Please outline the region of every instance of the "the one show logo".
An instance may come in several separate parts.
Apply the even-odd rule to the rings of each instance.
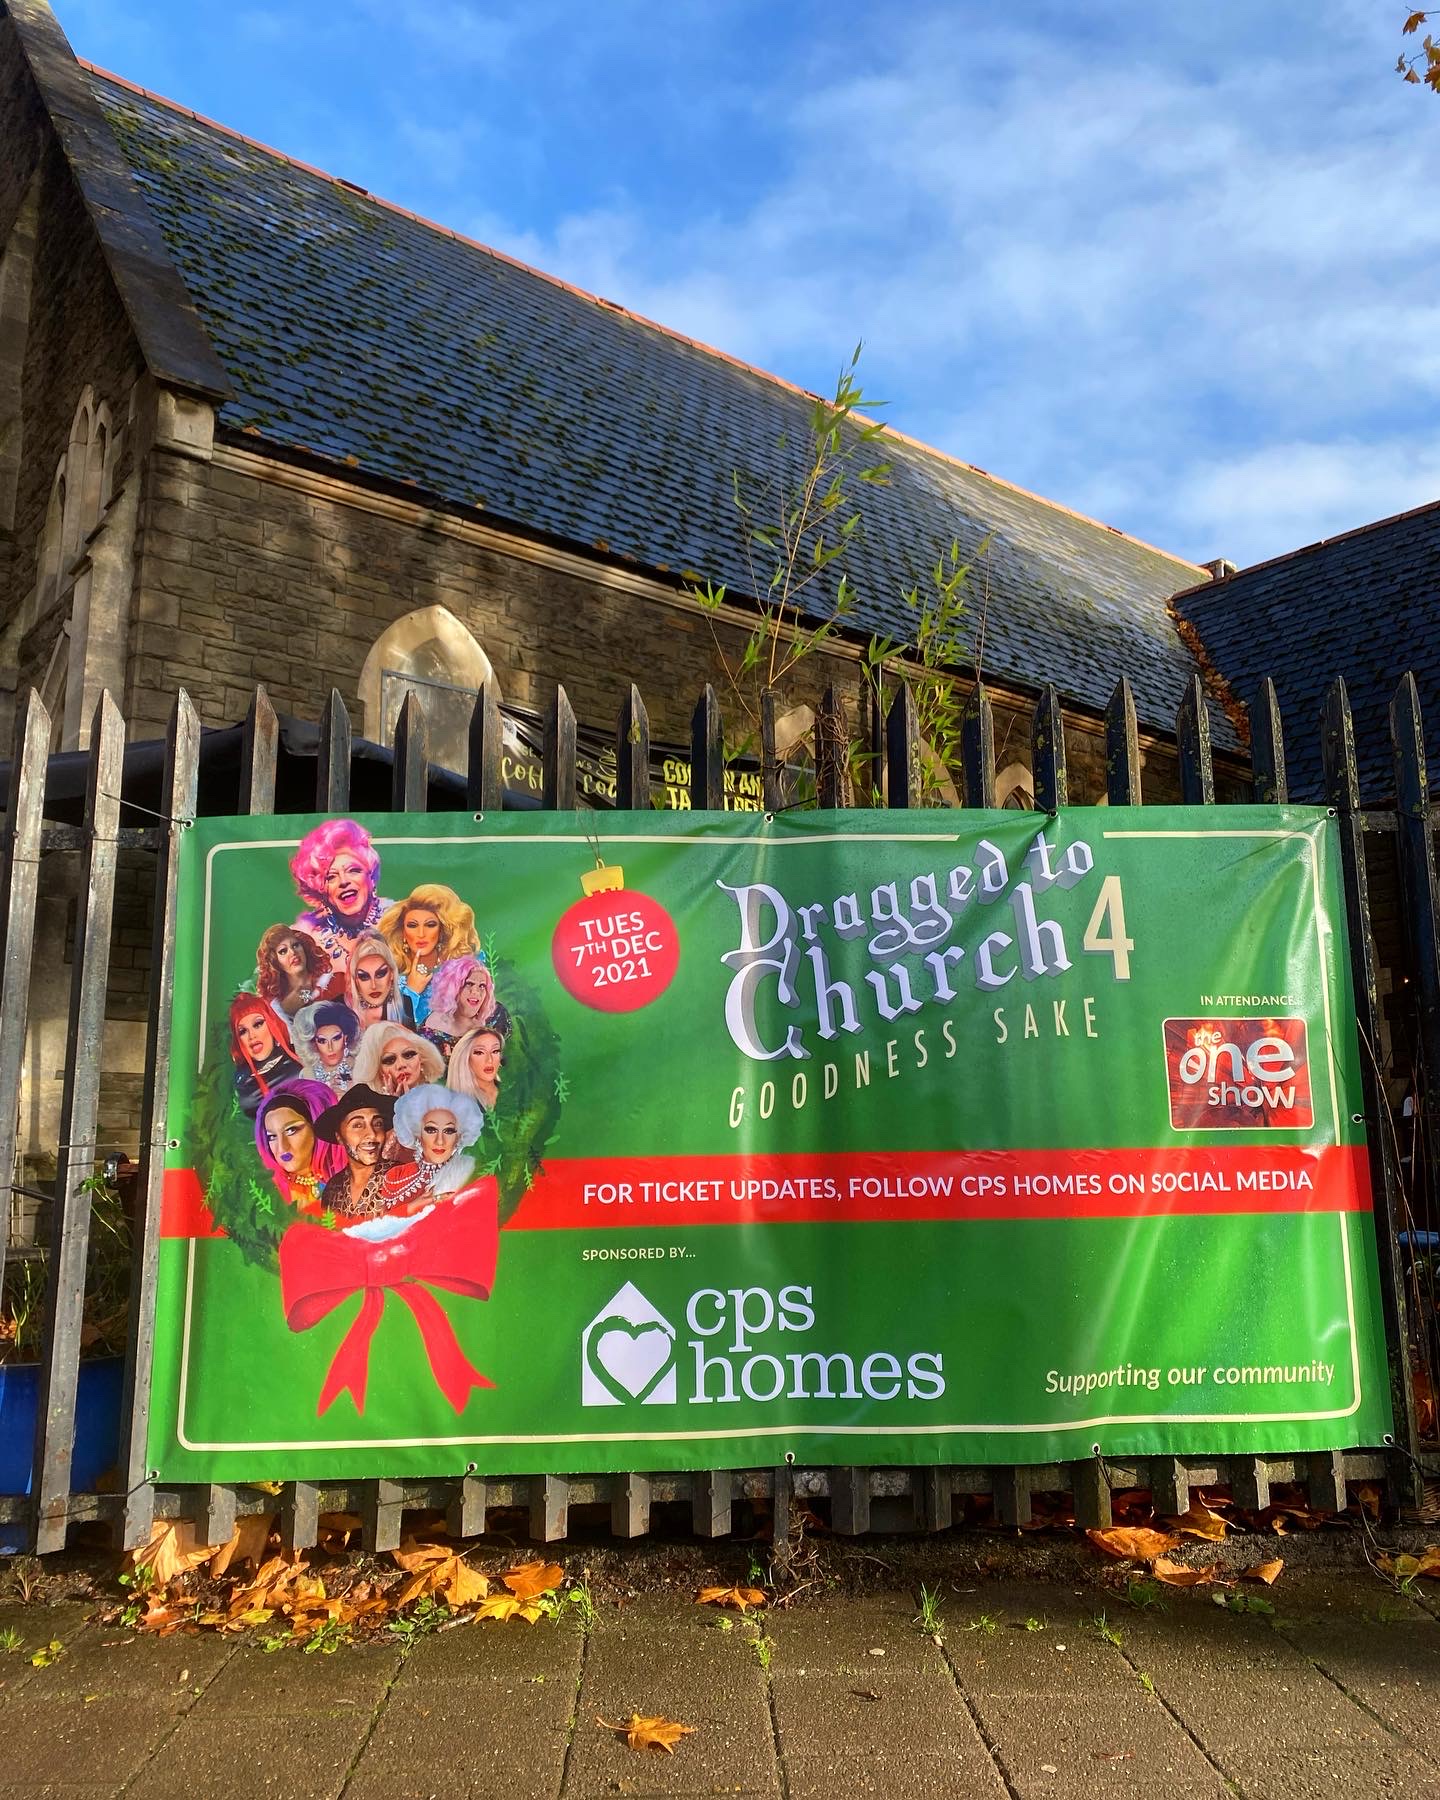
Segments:
[[[946,1391],[940,1352],[819,1348],[809,1336],[818,1326],[813,1287],[789,1284],[773,1293],[767,1288],[698,1289],[685,1302],[686,1338],[633,1284],[627,1281],[582,1331],[581,1396],[584,1406],[676,1403],[721,1407],[746,1401],[762,1405],[787,1400],[855,1401],[936,1400]]]
[[[1313,1117],[1305,1022],[1296,1018],[1165,1019],[1164,1036],[1172,1128],[1186,1130],[1304,1129],[1312,1125]]]

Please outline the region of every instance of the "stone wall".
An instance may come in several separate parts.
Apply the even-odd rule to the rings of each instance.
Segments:
[[[361,675],[377,636],[418,609],[442,606],[465,626],[491,661],[506,702],[539,710],[561,681],[580,720],[602,727],[612,723],[631,680],[641,686],[656,739],[686,741],[693,702],[705,681],[714,682],[724,708],[728,692],[716,638],[733,663],[743,640],[743,626],[712,620],[656,581],[335,481],[221,442],[210,459],[153,450],[147,470],[137,555],[136,616],[126,709],[138,732],[160,735],[176,686],[185,685],[207,725],[242,719],[255,683],[263,681],[277,710],[317,718],[331,686],[338,688],[361,731],[377,732],[361,703]],[[1073,795],[1082,802],[1104,795],[1104,736],[1096,720],[1074,716],[1066,726]],[[831,679],[855,708],[862,683],[854,657],[826,655],[809,659],[786,686],[784,704],[812,703]],[[1030,766],[1028,708],[1003,703],[996,707],[997,768]],[[1173,752],[1152,743],[1147,747],[1146,798],[1160,801],[1177,794]]]
[[[89,220],[58,147],[52,144],[43,156],[38,175],[40,228],[35,236],[21,377],[21,437],[13,532],[4,589],[0,591],[0,642],[8,643],[18,686],[41,682],[57,635],[64,623],[64,609],[36,609],[37,554],[56,471],[67,449],[78,402],[88,386],[97,405],[107,408],[117,437],[110,478],[111,494],[123,492],[134,470],[134,433],[125,430],[140,369],[138,352]]]

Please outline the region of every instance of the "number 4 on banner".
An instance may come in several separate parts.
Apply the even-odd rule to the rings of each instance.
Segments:
[[[1129,953],[1134,947],[1134,941],[1126,935],[1121,882],[1119,876],[1112,874],[1104,878],[1097,901],[1084,934],[1083,947],[1086,952],[1099,954],[1108,953],[1113,959],[1115,981],[1126,981],[1130,978]],[[1108,924],[1108,934],[1104,929]]]

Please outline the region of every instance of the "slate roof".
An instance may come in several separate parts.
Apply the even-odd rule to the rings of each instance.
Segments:
[[[804,441],[810,400],[798,390],[406,213],[93,69],[91,87],[162,231],[235,390],[219,421],[422,490],[496,520],[673,575],[691,568],[741,594],[749,591],[732,498],[732,470],[773,477],[784,465],[777,438]],[[1164,609],[1167,596],[1195,581],[1197,568],[908,440],[891,436],[892,486],[866,491],[866,539],[852,565],[863,627],[904,637],[909,615],[899,599],[955,537],[969,556],[990,535],[985,667],[992,676],[1034,686],[1050,678],[1073,700],[1100,709],[1122,669],[1130,675],[1143,720],[1168,731],[1192,663]],[[1217,741],[1233,741],[1217,712]]]
[[[1337,673],[1346,679],[1354,716],[1364,799],[1374,805],[1394,795],[1387,709],[1395,688],[1407,669],[1416,673],[1423,714],[1430,721],[1432,785],[1440,737],[1440,503],[1431,503],[1177,595],[1175,613],[1198,633],[1207,654],[1236,697],[1248,704],[1266,674],[1274,680],[1281,707],[1293,798],[1318,800],[1321,796],[1320,716],[1325,692]]]

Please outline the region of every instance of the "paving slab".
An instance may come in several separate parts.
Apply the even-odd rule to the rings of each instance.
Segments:
[[[485,1800],[552,1800],[559,1790],[574,1717],[576,1680],[513,1685],[500,1681],[464,1682],[448,1688],[438,1680],[391,1692],[344,1790],[345,1800],[395,1800],[398,1795],[462,1794]]]
[[[645,1596],[603,1619],[588,1641],[563,1792],[567,1800],[606,1794],[683,1795],[723,1793],[777,1796],[781,1793],[766,1675],[751,1631],[738,1621],[726,1632],[714,1610],[696,1607],[689,1596]],[[596,1720],[625,1721],[631,1714],[662,1715],[694,1727],[671,1754],[631,1751],[622,1737],[597,1725]]]
[[[0,1800],[108,1800],[115,1790],[108,1785],[97,1785],[67,1783],[15,1784],[0,1782]]]
[[[1368,1577],[1328,1575],[1307,1579],[1277,1596],[1279,1628],[1286,1638],[1352,1699],[1370,1710],[1428,1760],[1437,1760],[1436,1717],[1440,1707],[1440,1625],[1425,1608]]]
[[[371,1724],[370,1714],[358,1711],[350,1717],[286,1716],[263,1718],[234,1714],[226,1716],[197,1709],[184,1718],[126,1788],[126,1800],[251,1800],[258,1794],[269,1800],[336,1800]]]
[[[1133,1692],[1116,1692],[1113,1678],[1104,1687],[1083,1694],[983,1694],[975,1697],[976,1713],[1015,1796],[1046,1796],[1048,1800],[1084,1800],[1095,1793],[1126,1792],[1199,1800],[1229,1800],[1231,1788],[1160,1703],[1137,1686]]]
[[[402,1690],[438,1680],[446,1684],[472,1681],[543,1685],[553,1681],[570,1682],[572,1693],[578,1678],[584,1638],[572,1621],[485,1621],[455,1627],[418,1639],[397,1676],[397,1686]],[[620,1616],[607,1608],[606,1620]]]
[[[259,1714],[274,1717],[372,1715],[402,1666],[402,1652],[389,1645],[342,1646],[332,1654],[306,1654],[299,1647],[268,1654],[255,1645],[244,1644],[233,1653],[204,1692],[204,1708],[207,1714]]]
[[[4,1775],[14,1785],[64,1783],[102,1787],[114,1792],[146,1762],[174,1728],[174,1715],[168,1707],[126,1699],[29,1701],[22,1695],[0,1705],[0,1741]]]
[[[939,1647],[913,1626],[914,1606],[904,1594],[861,1600],[829,1601],[798,1614],[779,1613],[770,1621],[772,1697],[780,1752],[791,1799],[844,1793],[1005,1795],[1005,1788]]]
[[[1266,1617],[1228,1612],[1201,1589],[1176,1592],[1167,1611],[1135,1611],[1127,1622],[1125,1641],[1131,1659],[1148,1673],[1165,1704],[1201,1743],[1219,1768],[1249,1796],[1298,1800],[1343,1789],[1368,1794],[1396,1792],[1412,1796],[1440,1796],[1440,1771],[1350,1698]],[[1299,1594],[1276,1590],[1268,1603],[1298,1609]]]
[[[87,1626],[65,1642],[62,1654],[51,1664],[34,1672],[22,1691],[26,1700],[91,1700],[95,1698],[137,1699],[178,1711],[186,1709],[235,1653],[235,1643],[212,1634],[178,1635],[163,1639],[145,1639],[124,1628]]]
[[[33,1604],[9,1603],[0,1605],[0,1633],[16,1632],[20,1641],[15,1651],[0,1652],[0,1700],[21,1691],[36,1675],[29,1660],[36,1649],[55,1640],[68,1644],[85,1628],[91,1610],[88,1606],[75,1604],[40,1606]]]

